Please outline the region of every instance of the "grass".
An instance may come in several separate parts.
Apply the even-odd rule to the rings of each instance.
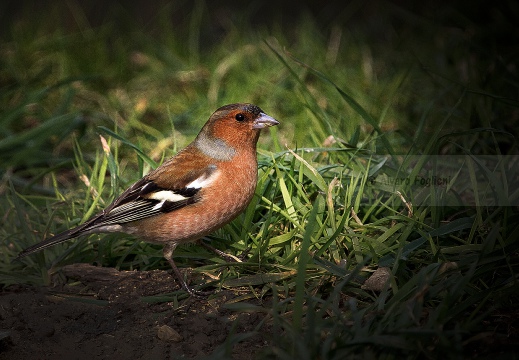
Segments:
[[[0,61],[0,160],[1,180],[0,281],[4,286],[18,283],[49,284],[51,275],[66,263],[85,262],[126,269],[168,268],[159,247],[121,235],[94,236],[55,247],[16,263],[11,261],[22,248],[81,222],[111,202],[122,190],[191,141],[212,111],[223,104],[241,101],[254,102],[282,123],[261,136],[259,147],[259,178],[256,196],[242,216],[209,237],[213,245],[237,255],[251,246],[246,262],[221,269],[222,261],[197,246],[182,247],[175,253],[178,264],[221,278],[214,285],[224,288],[250,287],[251,292],[229,307],[237,311],[259,311],[267,315],[256,331],[269,324],[273,328],[272,345],[259,356],[285,358],[344,358],[460,357],[493,354],[498,350],[480,341],[489,336],[505,355],[517,345],[517,329],[511,320],[517,315],[518,233],[516,187],[496,175],[497,170],[480,161],[482,155],[497,158],[517,153],[517,85],[516,62],[495,38],[484,36],[493,24],[477,24],[474,13],[464,16],[454,5],[445,13],[435,12],[441,21],[389,4],[389,13],[374,20],[357,12],[364,8],[355,2],[334,16],[302,10],[287,24],[274,15],[271,21],[256,23],[254,7],[240,9],[244,17],[222,24],[210,16],[212,6],[200,1],[191,8],[166,5],[146,20],[136,20],[130,9],[115,5],[108,10],[112,17],[89,20],[89,9],[72,2],[49,10],[58,20],[72,14],[74,24],[34,21],[29,9],[21,7],[14,20],[4,23]],[[458,203],[445,202],[447,189],[431,186],[420,192],[409,184],[391,184],[387,179],[424,177],[439,154],[473,159],[455,181],[470,190],[478,186],[485,175],[498,205],[508,198],[511,206],[485,206],[489,198],[470,191],[479,206],[466,206],[467,198],[458,198]],[[362,284],[379,268],[389,269],[379,290],[368,289]],[[268,308],[249,305],[245,299],[259,296],[272,303]],[[174,294],[145,301],[172,301]],[[186,14],[176,24],[168,20],[180,13]],[[240,340],[244,335],[229,336],[229,344]],[[502,7],[492,9],[507,18]],[[512,23],[501,21],[503,32]],[[228,347],[215,355],[227,356]]]

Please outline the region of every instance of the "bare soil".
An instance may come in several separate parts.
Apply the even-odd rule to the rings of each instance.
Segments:
[[[63,270],[68,279],[80,279],[66,285],[40,288],[17,285],[4,288],[0,293],[0,359],[18,360],[40,359],[154,359],[204,358],[224,352],[226,344],[229,357],[236,359],[250,359],[268,344],[263,334],[257,334],[233,345],[228,344],[229,334],[243,334],[252,332],[265,315],[257,313],[236,312],[226,309],[223,305],[240,296],[232,291],[222,291],[205,299],[187,298],[176,303],[149,302],[149,296],[171,293],[179,289],[173,277],[165,271],[118,271],[114,269],[93,267],[85,264],[76,264]],[[261,305],[257,299],[255,305]]]

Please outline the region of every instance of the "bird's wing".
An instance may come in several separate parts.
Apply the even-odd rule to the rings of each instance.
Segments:
[[[213,181],[217,175],[217,169],[216,165],[210,165],[195,167],[191,166],[183,167],[178,172],[177,177],[174,170],[170,172],[170,180],[160,182],[156,180],[153,172],[134,184],[129,188],[102,212],[97,216],[85,223],[82,230],[89,228],[98,228],[106,225],[121,224],[130,222],[173,211],[197,202],[200,198],[199,192]],[[173,165],[173,169],[178,168]]]
[[[175,166],[173,159],[169,161],[170,168],[179,172],[169,171],[170,179],[163,182],[159,185],[155,179],[155,174],[163,168],[160,167],[132,185],[104,210],[77,227],[58,234],[22,251],[17,258],[23,257],[35,252],[81,235],[97,232],[102,232],[110,227],[173,211],[195,203],[200,200],[200,190],[209,185],[218,175],[217,167],[213,164],[198,165],[189,163],[181,167]]]

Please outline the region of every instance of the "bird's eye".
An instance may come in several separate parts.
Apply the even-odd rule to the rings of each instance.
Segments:
[[[240,113],[238,113],[235,117],[236,120],[241,122],[241,120],[242,122],[245,118],[244,114]]]

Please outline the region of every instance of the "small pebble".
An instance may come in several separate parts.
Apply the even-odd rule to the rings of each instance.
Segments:
[[[163,325],[158,327],[157,335],[160,340],[171,342],[179,342],[183,340],[182,336],[175,330],[169,326],[167,325]]]
[[[361,287],[364,290],[369,290],[377,292],[381,292],[384,288],[389,280],[391,275],[390,268],[386,267],[381,267],[376,269],[374,273],[369,277]]]

